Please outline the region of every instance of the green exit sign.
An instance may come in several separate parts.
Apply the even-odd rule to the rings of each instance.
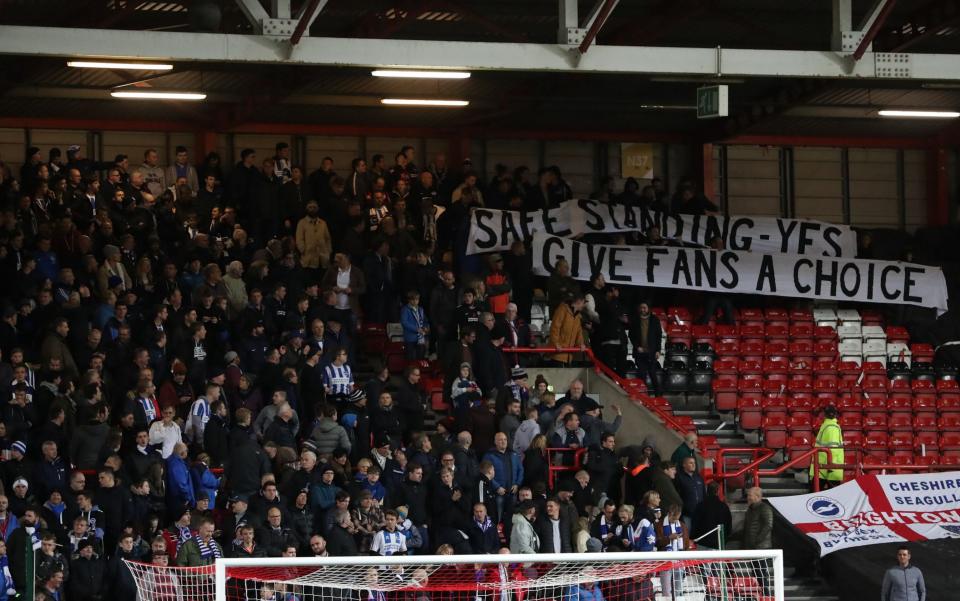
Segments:
[[[697,89],[697,119],[703,119],[729,116],[729,108],[728,85],[716,85],[703,87]]]

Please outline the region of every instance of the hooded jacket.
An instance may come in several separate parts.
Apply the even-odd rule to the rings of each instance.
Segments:
[[[512,518],[512,525],[509,548],[512,554],[534,554],[539,552],[540,543],[539,538],[532,524],[525,516],[520,513],[515,513]]]

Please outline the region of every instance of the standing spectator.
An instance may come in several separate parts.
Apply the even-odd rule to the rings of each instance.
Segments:
[[[521,503],[517,506],[516,511],[512,516],[512,525],[509,539],[510,554],[537,554],[540,550],[540,541],[533,525],[537,511],[536,505],[530,500]]]
[[[773,511],[769,504],[763,502],[762,490],[758,487],[751,487],[747,493],[747,500],[748,506],[744,521],[742,543],[744,549],[768,549],[772,548]]]
[[[696,454],[698,443],[698,437],[696,432],[691,431],[684,435],[684,441],[676,448],[671,457],[670,461],[677,466],[682,466],[685,459],[689,457],[694,458],[696,468],[698,465]]]
[[[167,477],[167,501],[171,514],[184,507],[193,507],[196,503],[196,499],[193,482],[187,462],[188,452],[187,446],[183,442],[179,442],[174,445],[172,452],[166,459]]]
[[[706,496],[706,489],[703,479],[696,469],[696,459],[690,455],[683,459],[675,480],[675,485],[682,500],[682,514],[684,526],[688,532],[692,531],[694,518]]]
[[[100,601],[103,597],[104,578],[106,567],[104,560],[94,555],[94,544],[87,539],[80,542],[78,548],[79,556],[71,562],[67,591],[71,600],[82,601]]]
[[[881,593],[881,601],[926,601],[927,597],[923,575],[919,568],[910,564],[911,554],[908,546],[902,545],[897,548],[897,557],[898,565],[887,570],[884,575]]]
[[[159,164],[159,155],[157,151],[151,148],[144,152],[144,158],[143,162],[136,172],[142,175],[144,185],[149,192],[153,197],[158,199],[168,186],[173,185],[176,180],[167,182],[164,170]]]
[[[216,559],[224,557],[223,551],[219,544],[213,538],[215,527],[213,520],[205,517],[201,519],[196,536],[192,537],[181,546],[177,554],[177,565],[187,567],[198,567],[214,564]]]
[[[648,301],[642,301],[638,304],[636,316],[631,320],[629,327],[629,337],[633,347],[633,357],[639,376],[647,382],[654,394],[658,394],[658,381],[655,373],[659,368],[660,353],[663,333],[659,318],[650,312],[650,305]]]
[[[816,439],[816,447],[821,448],[827,448],[831,450],[817,453],[816,464],[820,466],[816,476],[813,460],[809,469],[809,474],[812,482],[813,478],[820,478],[820,490],[825,490],[836,486],[843,482],[843,467],[824,468],[828,464],[843,464],[844,460],[843,437],[841,428],[838,421],[838,412],[835,406],[831,405],[824,409],[824,419],[819,428]]]
[[[306,206],[306,215],[297,223],[295,236],[297,249],[300,254],[301,266],[318,278],[328,268],[332,251],[332,239],[326,222],[319,217],[319,205],[317,201],[309,200]]]
[[[584,306],[584,296],[578,292],[568,296],[564,301],[557,304],[551,316],[549,344],[557,349],[566,348],[575,348],[579,347],[581,351],[585,349],[583,331],[580,313]],[[553,361],[562,366],[568,366],[572,360],[572,355],[568,353],[558,353],[552,356]]]
[[[186,181],[187,185],[195,196],[198,192],[200,187],[198,175],[196,170],[189,162],[189,155],[186,147],[182,146],[177,146],[175,150],[176,155],[175,162],[165,169],[164,177],[166,186],[172,186],[183,177]]]
[[[682,500],[678,493],[674,483],[676,478],[677,470],[676,464],[670,461],[665,461],[660,463],[658,467],[653,467],[652,484],[653,488],[659,495],[661,502],[661,506],[667,506],[676,505],[682,507]]]
[[[572,526],[560,510],[560,501],[555,498],[551,498],[546,501],[545,512],[537,517],[534,525],[540,544],[540,552],[547,553],[568,553],[573,551],[571,539]]]
[[[497,518],[499,522],[506,516],[512,515],[514,505],[519,487],[524,481],[524,465],[519,454],[509,448],[507,435],[502,432],[497,432],[494,437],[494,448],[489,450],[484,456],[484,460],[489,461],[494,467],[494,477],[492,482],[497,498],[496,502],[498,509]]]
[[[427,319],[424,309],[420,304],[420,293],[412,290],[407,293],[407,304],[401,309],[400,320],[403,331],[403,338],[406,356],[407,360],[422,360],[426,355],[428,338],[430,331],[430,323]]]
[[[714,480],[707,487],[706,497],[694,517],[691,537],[698,541],[698,548],[719,549],[725,547],[726,538],[730,535],[732,528],[732,514],[727,504],[719,498],[720,484]],[[722,526],[722,531],[712,531],[718,526]]]
[[[585,465],[597,493],[617,502],[621,495],[621,486],[623,471],[619,456],[616,451],[616,438],[613,433],[607,432],[601,436],[599,445],[589,447]]]

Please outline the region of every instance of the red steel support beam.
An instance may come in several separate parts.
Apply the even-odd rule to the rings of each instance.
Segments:
[[[594,41],[613,9],[619,0],[603,0],[604,3],[593,22],[588,29],[582,42],[578,48],[580,54],[586,53],[590,46]]]
[[[302,14],[290,39],[290,44],[293,46],[299,42],[313,18],[322,0],[308,0],[308,4]]]
[[[928,148],[926,153],[927,181],[926,189],[927,195],[927,221],[929,226],[938,226],[947,225],[949,221],[949,198],[947,164],[947,150],[941,146]]]
[[[863,56],[870,45],[877,36],[891,13],[893,8],[896,4],[896,0],[886,0],[884,5],[877,16],[871,24],[857,48],[853,54],[854,61],[859,61]]]

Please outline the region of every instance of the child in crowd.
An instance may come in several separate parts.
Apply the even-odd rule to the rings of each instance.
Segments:
[[[458,378],[454,380],[451,390],[451,399],[456,410],[462,411],[466,410],[482,398],[482,393],[478,384],[473,380],[472,373],[472,368],[470,363],[465,362],[460,365]]]
[[[384,523],[383,528],[377,531],[373,536],[370,545],[370,552],[384,556],[390,556],[400,554],[406,554],[408,550],[406,543],[406,535],[398,529],[399,517],[398,512],[389,509],[384,512]]]

